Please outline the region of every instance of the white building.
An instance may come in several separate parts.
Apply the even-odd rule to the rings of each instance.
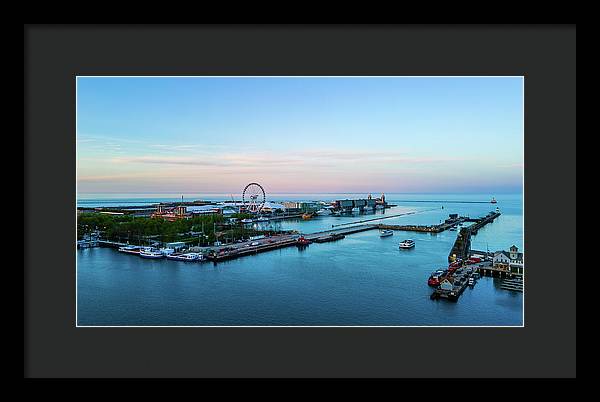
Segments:
[[[523,264],[523,253],[519,252],[517,247],[514,245],[510,247],[508,252],[503,250],[494,252],[493,262],[494,264],[498,263],[515,264]]]
[[[518,273],[522,273],[524,261],[524,254],[518,251],[518,248],[514,245],[507,251],[503,250],[494,252],[493,262],[493,266],[497,268],[503,268],[507,270],[509,269]]]

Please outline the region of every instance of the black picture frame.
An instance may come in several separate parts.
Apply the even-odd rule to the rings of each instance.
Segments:
[[[561,236],[561,248],[575,251],[576,31],[575,25],[353,25],[196,25],[26,25],[24,29],[25,163],[25,259],[24,360],[26,377],[489,377],[575,377],[576,368],[576,261],[557,261],[551,252],[557,236],[548,229],[548,217],[555,216],[553,187],[561,183],[561,231],[573,236]],[[75,308],[75,79],[79,75],[525,75],[525,242],[527,250],[527,277],[524,328],[75,328]],[[442,339],[448,344],[466,344],[476,352],[454,361],[451,371],[445,364],[434,364],[441,356],[431,345]],[[560,295],[554,281],[560,276]]]

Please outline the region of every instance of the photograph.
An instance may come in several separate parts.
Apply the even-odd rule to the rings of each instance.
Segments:
[[[525,76],[112,76],[74,75],[76,96],[76,201],[73,253],[75,260],[76,327],[525,327],[524,160]]]

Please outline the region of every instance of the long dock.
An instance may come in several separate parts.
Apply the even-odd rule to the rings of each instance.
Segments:
[[[459,258],[465,260],[469,257],[471,242],[471,236],[477,233],[479,229],[492,222],[499,216],[501,215],[500,212],[490,212],[489,214],[482,218],[476,220],[474,224],[468,227],[461,228],[458,234],[454,244],[448,256],[448,262],[452,262]]]
[[[450,229],[467,220],[467,218],[462,217],[450,223],[446,223],[435,225],[387,225],[383,224],[377,225],[379,229],[395,230],[420,232],[437,233]]]
[[[237,258],[244,256],[250,255],[295,245],[297,240],[296,236],[291,238],[281,239],[272,243],[261,244],[256,246],[242,247],[235,248],[231,250],[224,248],[217,252],[208,256],[208,259],[216,263]]]
[[[421,211],[412,211],[404,213],[394,214],[395,215],[382,216],[375,218],[365,219],[357,221],[350,222],[334,225],[331,227],[345,226],[354,224],[370,222],[399,217],[417,214],[420,213],[428,212],[434,210],[438,210],[438,208],[431,208],[433,209],[429,209]],[[398,229],[401,230],[403,229]]]
[[[341,228],[322,231],[309,234],[303,236],[311,241],[317,238],[326,237],[332,235],[346,235],[360,232],[370,230],[376,229],[378,225],[368,224],[359,225],[355,226]]]

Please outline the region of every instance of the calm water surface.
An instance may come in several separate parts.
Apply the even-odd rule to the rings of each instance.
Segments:
[[[303,250],[292,247],[220,263],[188,263],[165,260],[146,260],[110,249],[100,248],[77,250],[78,276],[78,325],[438,325],[523,325],[523,294],[500,290],[496,279],[482,278],[473,289],[467,288],[457,303],[429,300],[432,289],[426,283],[430,271],[446,266],[447,256],[457,232],[448,231],[437,234],[398,232],[387,238],[380,238],[376,230],[349,235],[338,242],[311,245]],[[308,221],[287,221],[278,225],[283,229],[296,229],[306,233],[328,229],[337,224],[407,212],[417,212],[411,215],[381,220],[386,223],[409,224],[434,224],[454,213],[476,217],[487,213],[498,205],[502,214],[496,221],[480,230],[473,238],[472,248],[483,250],[508,249],[513,243],[523,250],[522,227],[522,199],[520,195],[496,196],[498,204],[453,203],[436,201],[466,200],[489,200],[487,195],[387,195],[388,201],[399,205],[382,213],[347,217],[323,217]],[[397,242],[410,237],[417,242],[414,250],[399,250]],[[119,202],[156,202],[156,197],[134,200],[122,198]],[[331,195],[311,195],[311,199],[336,199]],[[280,199],[301,199],[297,196],[284,196]],[[423,203],[416,200],[431,200],[436,202]]]

